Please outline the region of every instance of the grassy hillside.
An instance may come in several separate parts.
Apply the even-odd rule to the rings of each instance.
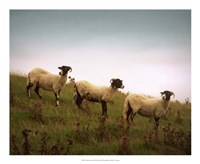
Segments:
[[[101,104],[84,102],[86,110],[82,111],[77,108],[73,101],[73,86],[70,84],[66,85],[61,94],[60,107],[56,108],[55,105],[55,98],[53,93],[41,90],[42,100],[38,98],[32,89],[31,99],[27,99],[26,94],[26,78],[13,74],[10,77],[10,154],[23,154],[44,155],[48,154],[69,155],[122,155],[126,154],[141,155],[146,155],[191,154],[191,104],[182,104],[178,102],[171,103],[170,110],[165,118],[161,119],[158,136],[158,141],[155,140],[155,136],[154,123],[152,119],[147,118],[136,115],[134,123],[129,129],[126,124],[121,118],[125,96],[124,94],[118,92],[114,97],[113,102],[108,104],[108,120],[101,119]]]

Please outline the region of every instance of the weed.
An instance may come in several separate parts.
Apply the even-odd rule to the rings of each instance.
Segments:
[[[180,110],[178,110],[177,113],[176,122],[180,124],[182,124],[183,120],[181,116]]]
[[[41,147],[40,154],[43,155],[47,155],[48,153],[47,140],[50,138],[46,132],[44,132],[40,135],[42,135],[41,142]]]
[[[130,135],[129,134],[130,128],[130,124],[128,123],[126,127],[125,119],[124,121],[123,116],[120,116],[117,120],[117,127],[119,134],[120,139],[122,137]]]
[[[120,142],[118,153],[120,155],[131,155],[133,152],[131,147],[130,144],[128,137],[124,137],[126,136],[122,137],[121,141]]]
[[[105,142],[103,141],[108,141],[110,138],[110,136],[107,130],[105,125],[106,119],[106,117],[105,116],[101,116],[99,120],[99,125],[96,129],[96,136],[98,140],[98,141]]]
[[[155,127],[153,129],[148,127],[147,128],[147,129],[144,135],[144,139],[145,147],[148,149],[152,149],[154,145],[157,141],[156,140],[156,136],[155,132],[156,134]]]
[[[85,101],[83,109],[90,118],[92,115],[91,109],[88,103],[86,102]]]
[[[13,135],[12,134],[11,139],[13,146],[13,154],[18,155],[20,155],[21,154],[19,149],[17,145],[16,144],[16,137],[17,136]]]
[[[66,155],[70,154],[70,150],[73,145],[73,140],[71,139],[67,139],[67,146],[66,150],[64,154]]]
[[[57,140],[56,144],[53,145],[50,149],[49,154],[52,155],[61,155],[64,149],[60,143],[60,140]]]
[[[89,129],[89,122],[86,128],[84,126],[81,131],[80,124],[81,126],[80,122],[77,122],[76,125],[76,129],[75,138],[79,143],[84,144],[89,144],[90,142],[89,136],[90,138]]]
[[[24,154],[26,155],[30,155],[30,145],[28,139],[29,133],[32,131],[30,130],[26,129],[22,131],[22,132],[24,138],[24,142],[23,146]]]
[[[39,102],[35,102],[34,105],[29,107],[31,114],[30,118],[36,121],[36,122],[43,123],[44,125],[44,120],[42,112],[42,102],[38,101]]]
[[[175,147],[181,150],[185,151],[186,154],[191,154],[191,132],[187,132],[189,133],[187,135],[182,129],[176,130],[175,128],[171,128],[171,124],[169,123],[168,125],[163,128],[163,134],[164,138],[163,141],[164,143],[173,147]]]
[[[132,154],[132,149],[130,145],[129,136],[130,128],[130,124],[128,123],[126,128],[125,123],[123,117],[121,116],[117,121],[117,125],[120,136],[121,140],[120,138],[120,143],[118,153],[120,155],[128,155]]]
[[[153,142],[152,138],[153,138],[154,133],[152,132],[150,132],[144,135],[145,146],[149,148]]]

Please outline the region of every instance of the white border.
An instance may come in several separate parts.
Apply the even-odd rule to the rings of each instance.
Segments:
[[[198,134],[199,129],[198,114],[200,110],[198,103],[198,87],[200,83],[198,79],[198,72],[199,68],[198,55],[200,55],[199,50],[199,31],[200,29],[198,21],[198,16],[200,15],[197,2],[193,0],[140,0],[136,1],[126,0],[75,0],[71,1],[57,0],[0,0],[0,46],[0,74],[1,78],[0,85],[0,155],[0,161],[5,163],[9,162],[14,163],[39,163],[43,162],[54,163],[58,162],[67,163],[86,163],[82,160],[92,160],[88,163],[114,163],[108,160],[120,160],[114,162],[119,163],[133,163],[137,162],[144,163],[170,163],[168,162],[174,163],[178,162],[182,164],[189,163],[195,163],[199,158],[199,132]],[[10,156],[9,153],[9,10],[11,9],[191,9],[192,11],[192,101],[193,99],[192,106],[192,155],[190,156],[52,156]]]

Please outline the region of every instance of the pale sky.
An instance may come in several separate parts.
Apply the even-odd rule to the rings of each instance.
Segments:
[[[26,74],[32,69],[36,67],[41,67],[53,73],[59,74],[58,66],[67,65],[72,67],[73,71],[69,75],[73,77],[77,80],[86,80],[99,85],[109,85],[110,78],[119,78],[123,80],[125,87],[122,91],[127,92],[139,93],[159,97],[161,91],[170,90],[174,92],[176,96],[175,99],[183,102],[186,97],[191,98],[191,10],[10,10],[10,71]]]

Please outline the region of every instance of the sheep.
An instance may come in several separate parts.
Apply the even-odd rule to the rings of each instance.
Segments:
[[[119,78],[115,79],[114,78],[110,80],[111,85],[109,86],[97,86],[89,82],[84,80],[76,82],[74,86],[75,94],[74,98],[75,102],[79,109],[82,109],[82,101],[85,99],[92,102],[97,102],[102,104],[102,116],[104,116],[107,118],[108,118],[107,113],[107,107],[106,103],[112,100],[113,96],[117,90],[119,88],[123,89],[124,87],[122,80],[118,79]]]
[[[137,94],[131,94],[127,96],[124,103],[123,116],[125,120],[129,123],[129,116],[131,115],[133,122],[133,117],[134,117],[136,113],[140,114],[141,116],[154,117],[155,122],[156,126],[156,129],[158,129],[159,123],[159,119],[165,115],[169,107],[170,103],[170,99],[173,94],[173,99],[175,96],[175,94],[173,92],[169,91],[163,91],[165,92],[161,92],[161,95],[162,99],[152,98],[143,95]]]
[[[56,75],[49,72],[41,68],[36,68],[32,70],[28,73],[27,84],[26,88],[27,90],[27,97],[30,98],[30,90],[35,84],[35,88],[34,90],[40,99],[41,98],[43,97],[39,94],[39,89],[41,88],[48,91],[53,91],[56,98],[56,106],[59,106],[59,101],[60,93],[62,89],[66,83],[67,79],[67,75],[68,71],[72,72],[72,68],[69,66],[62,66],[57,68],[61,70],[59,73],[59,75]]]
[[[75,78],[73,78],[70,76],[68,77],[70,81],[69,83],[71,84],[75,84]]]

